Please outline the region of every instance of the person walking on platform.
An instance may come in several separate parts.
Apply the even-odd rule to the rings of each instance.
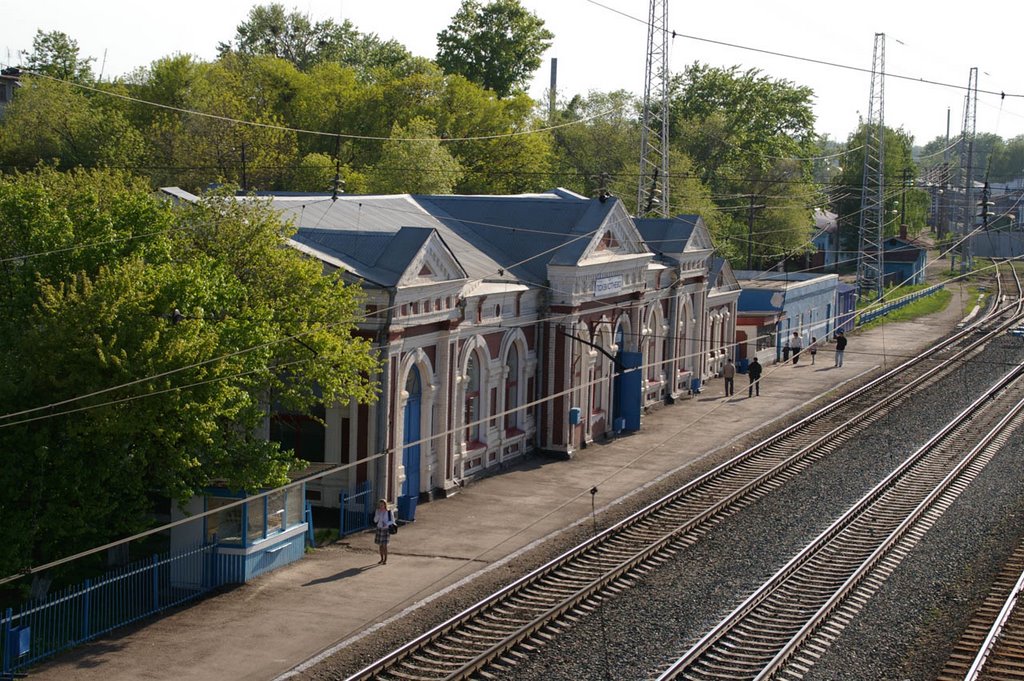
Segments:
[[[736,369],[730,357],[722,368],[722,375],[724,380],[725,392],[726,397],[732,396],[734,392],[734,378]]]
[[[748,398],[754,396],[756,390],[756,395],[759,396],[760,386],[760,380],[762,373],[762,366],[759,362],[756,356],[752,358],[752,360],[748,367],[748,375],[749,381],[748,394]]]
[[[834,367],[843,367],[844,352],[847,346],[847,339],[843,331],[840,330],[836,332],[836,339],[835,360]]]
[[[378,564],[383,565],[387,563],[388,549],[388,545],[391,532],[391,526],[395,524],[393,513],[388,507],[386,499],[380,499],[374,515],[375,531],[375,537],[374,541],[378,545],[380,558]]]
[[[792,361],[795,366],[798,362],[799,357],[802,347],[802,341],[798,332],[794,331],[792,335],[792,339],[790,342],[790,347],[792,355]]]
[[[790,357],[790,350],[791,352],[790,344],[787,338],[783,343],[782,353],[783,355],[783,362],[788,364]]]
[[[817,351],[817,338],[812,336],[808,349],[811,357],[811,361],[812,367],[815,363]]]

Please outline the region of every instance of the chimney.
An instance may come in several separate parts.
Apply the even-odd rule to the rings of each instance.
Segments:
[[[552,58],[550,61],[550,77],[549,100],[549,121],[554,122],[557,88],[557,58]]]
[[[908,239],[907,225],[904,223],[900,223],[899,234],[900,238],[904,239]]]

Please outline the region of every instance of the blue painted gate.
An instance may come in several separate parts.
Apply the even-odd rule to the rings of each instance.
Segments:
[[[420,464],[421,448],[418,442],[421,437],[421,384],[418,368],[411,367],[405,388],[409,396],[404,409],[403,464],[406,475],[398,501],[398,516],[400,520],[410,521],[414,520],[420,487]]]
[[[618,370],[614,379],[614,395],[613,406],[615,419],[623,419],[623,431],[636,431],[640,429],[640,418],[642,402],[642,383],[643,373],[641,368],[643,359],[642,353],[621,351],[617,355]]]

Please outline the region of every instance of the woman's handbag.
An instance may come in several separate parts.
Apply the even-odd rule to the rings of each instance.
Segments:
[[[388,527],[388,531],[390,535],[394,535],[398,533],[398,527],[394,520],[393,512],[389,511],[389,518],[391,522]]]

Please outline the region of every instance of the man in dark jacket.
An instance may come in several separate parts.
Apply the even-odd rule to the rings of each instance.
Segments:
[[[847,339],[843,331],[836,331],[836,339],[835,360],[834,367],[842,367],[843,365],[844,352],[847,345]]]
[[[722,367],[722,375],[724,379],[725,393],[726,397],[733,396],[734,389],[735,366],[731,358],[726,360],[726,364]]]
[[[762,372],[762,366],[758,361],[756,356],[752,358],[752,360],[748,367],[748,376],[749,380],[748,397],[754,396],[755,392],[759,397],[760,384],[760,380]]]

